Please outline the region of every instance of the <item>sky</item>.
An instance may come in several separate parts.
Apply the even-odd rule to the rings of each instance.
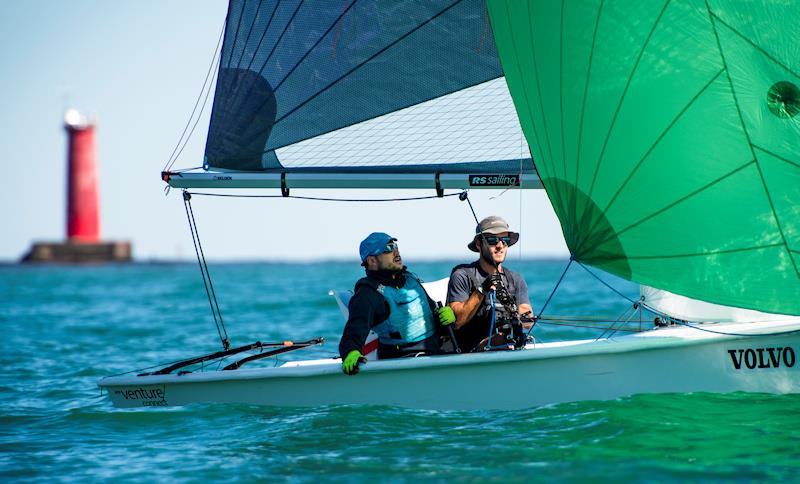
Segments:
[[[0,87],[3,109],[0,118],[0,145],[3,151],[6,183],[0,194],[3,228],[0,238],[0,261],[17,261],[35,241],[61,241],[65,238],[66,136],[62,126],[64,110],[74,108],[97,118],[101,237],[105,240],[131,240],[136,261],[194,259],[194,250],[179,189],[165,192],[160,173],[183,131],[204,81],[226,15],[227,1],[150,0],[118,1],[73,0],[69,2],[0,0]],[[194,197],[193,208],[207,259],[221,261],[249,260],[304,261],[331,259],[357,260],[359,242],[371,231],[385,231],[398,238],[402,255],[407,260],[468,259],[474,255],[465,248],[474,234],[475,222],[467,204],[454,197],[412,202],[382,203],[333,203],[280,199],[227,199]],[[511,250],[511,258],[567,257],[568,253],[558,222],[543,190],[509,191],[472,190],[469,197],[479,218],[501,214],[521,236],[520,243]],[[426,196],[426,190],[292,190],[297,195],[344,198],[386,198]],[[208,107],[174,169],[200,166],[208,123]],[[263,194],[277,194],[278,190],[263,190]]]

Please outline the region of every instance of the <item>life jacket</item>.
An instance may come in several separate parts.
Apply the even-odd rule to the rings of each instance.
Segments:
[[[406,273],[406,282],[402,288],[398,288],[379,284],[375,288],[384,298],[389,306],[390,312],[389,318],[375,326],[371,329],[378,335],[379,342],[386,345],[405,345],[420,342],[433,335],[435,330],[434,316],[425,291],[418,279],[413,275]]]

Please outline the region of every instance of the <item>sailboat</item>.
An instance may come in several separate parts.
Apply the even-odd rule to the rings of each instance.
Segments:
[[[571,253],[570,263],[601,270],[642,285],[641,297],[630,306],[658,315],[654,328],[621,336],[611,330],[598,339],[547,343],[532,342],[517,350],[370,361],[355,378],[342,375],[339,358],[291,361],[274,368],[241,368],[254,359],[319,344],[320,340],[250,344],[232,349],[221,331],[222,350],[141,374],[109,377],[99,382],[116,407],[168,406],[207,401],[289,406],[372,404],[431,409],[515,409],[560,402],[613,398],[640,393],[693,392],[800,393],[800,115],[800,71],[796,21],[800,8],[792,1],[663,0],[654,2],[453,0],[437,2],[330,1],[324,2],[232,0],[229,7],[203,167],[195,170],[165,170],[161,176],[170,187],[183,189],[187,205],[193,188],[278,188],[285,197],[295,188],[420,188],[444,197],[444,191],[489,188],[546,189]],[[218,371],[197,371],[197,364],[250,354]],[[444,280],[427,287],[434,299],[443,300]],[[344,314],[348,294],[335,292]],[[520,153],[520,138],[530,150]],[[511,392],[507,376],[515,375]]]

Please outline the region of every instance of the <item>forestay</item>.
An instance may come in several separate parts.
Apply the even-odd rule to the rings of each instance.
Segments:
[[[720,0],[605,1],[549,2],[490,1],[488,10],[506,78],[545,188],[559,218],[567,244],[576,259],[637,282],[708,302],[775,313],[800,315],[800,77],[800,4],[793,0],[732,1]]]

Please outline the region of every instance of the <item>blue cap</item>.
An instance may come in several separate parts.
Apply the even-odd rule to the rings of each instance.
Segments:
[[[364,262],[368,256],[377,256],[384,252],[386,245],[387,244],[392,241],[396,241],[397,239],[385,233],[379,232],[373,232],[364,239],[360,244],[359,250],[362,263]]]

